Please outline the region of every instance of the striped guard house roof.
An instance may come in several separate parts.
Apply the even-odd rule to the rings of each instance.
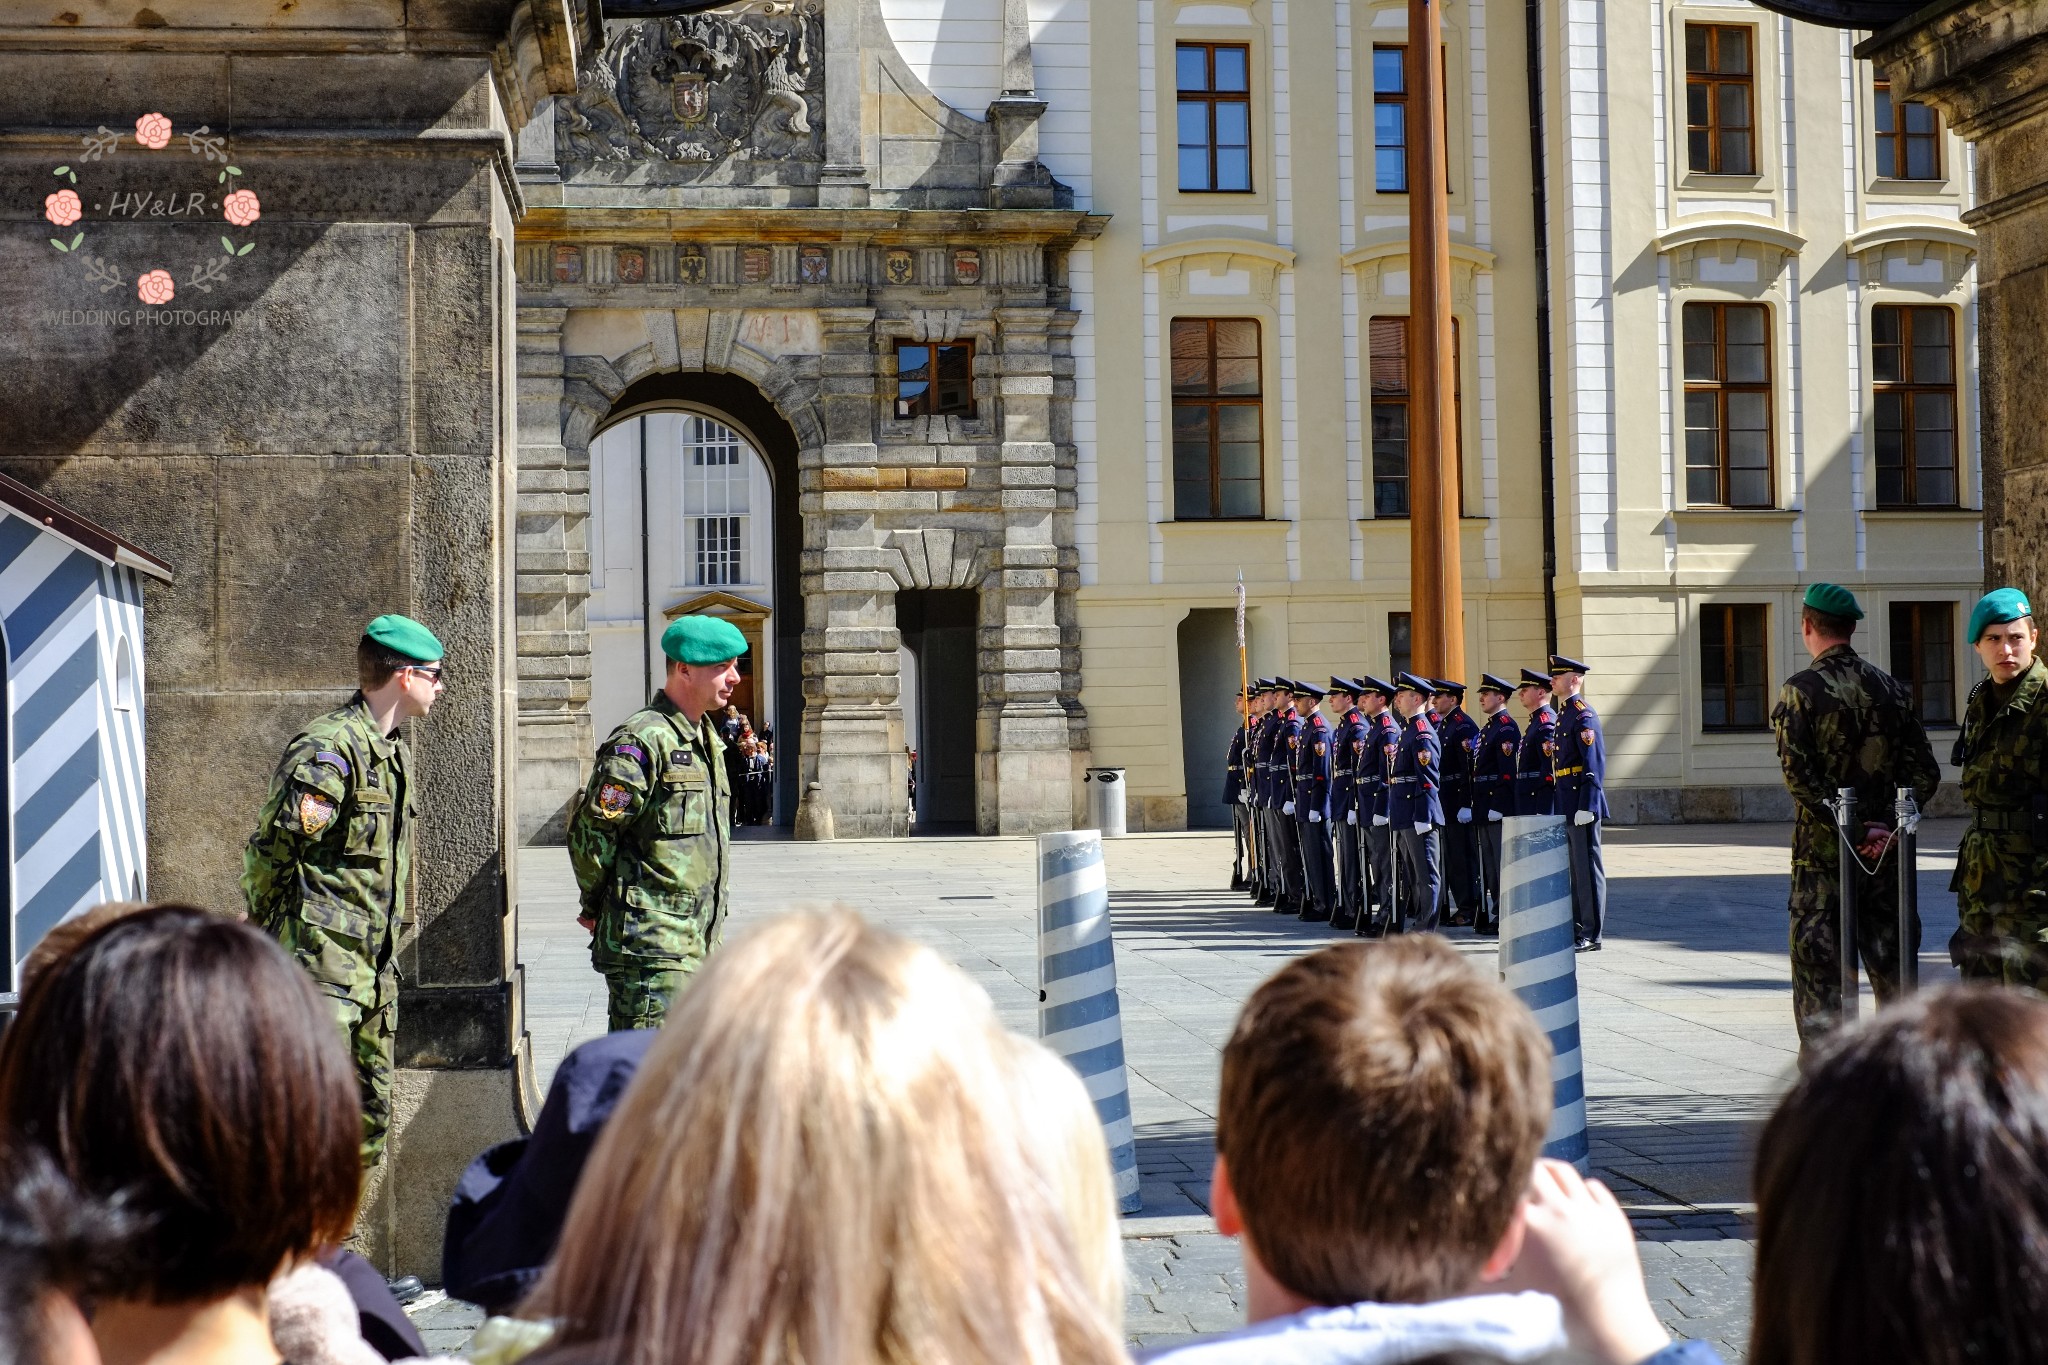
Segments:
[[[146,882],[142,648],[142,577],[171,581],[169,565],[17,481],[0,474],[0,630],[4,630],[7,667],[7,808],[11,816],[13,945],[18,958],[62,918],[101,900],[136,896]]]

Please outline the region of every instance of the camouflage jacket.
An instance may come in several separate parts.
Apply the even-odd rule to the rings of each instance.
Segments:
[[[1939,784],[1940,770],[1905,686],[1842,643],[1829,648],[1785,682],[1771,719],[1786,783],[1796,807],[1792,863],[1830,872],[1840,867],[1834,816],[1826,804],[1844,786],[1856,789],[1858,821],[1892,824],[1897,786],[1911,786],[1923,808]]]
[[[727,905],[731,795],[723,755],[725,746],[711,720],[701,718],[693,728],[664,693],[657,692],[646,708],[629,717],[600,747],[588,785],[569,823],[568,844],[585,916],[597,921],[591,951],[596,966],[700,962],[722,935]]]
[[[2030,827],[2036,800],[2048,802],[2048,667],[2038,657],[2018,679],[2014,694],[1995,710],[1990,681],[1980,682],[1969,697],[1953,758],[1961,769],[1961,790],[1975,817],[1961,844],[1954,886],[1962,913],[2048,913],[2048,843],[2037,842]]]
[[[246,847],[242,885],[251,920],[276,936],[327,992],[368,1007],[378,1004],[379,979],[390,967],[394,930],[404,917],[415,823],[409,752],[404,740],[380,732],[359,692],[345,706],[317,719],[285,747],[256,828]]]

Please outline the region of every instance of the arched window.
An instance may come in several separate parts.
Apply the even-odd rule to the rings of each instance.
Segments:
[[[136,705],[135,670],[132,647],[129,638],[124,635],[119,638],[116,646],[114,666],[114,705],[116,710],[125,712],[134,710]]]

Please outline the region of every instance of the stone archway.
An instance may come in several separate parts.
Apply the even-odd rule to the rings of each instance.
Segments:
[[[527,839],[556,838],[593,746],[588,718],[589,658],[581,603],[588,590],[588,447],[593,434],[624,405],[682,391],[722,390],[721,411],[752,401],[790,434],[798,530],[778,543],[797,548],[796,589],[778,615],[796,629],[802,694],[799,761],[783,769],[800,784],[796,805],[799,834],[904,835],[905,757],[894,594],[909,587],[973,588],[979,593],[976,827],[989,834],[1070,828],[1079,767],[1086,763],[1086,721],[1081,709],[1070,503],[1062,508],[1054,468],[1072,447],[1022,437],[1053,432],[1034,386],[1012,398],[984,380],[988,408],[1008,417],[954,433],[925,428],[877,443],[879,390],[893,379],[898,334],[940,341],[969,326],[1007,374],[1049,364],[1047,336],[1059,324],[1048,309],[1004,309],[978,321],[943,313],[879,321],[873,308],[644,310],[521,309],[520,759],[523,791],[537,794],[520,814]]]

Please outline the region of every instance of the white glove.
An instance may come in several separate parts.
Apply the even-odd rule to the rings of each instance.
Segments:
[[[1308,815],[1309,822],[1313,824],[1322,822],[1322,813],[1319,811],[1311,810]]]
[[[1504,818],[1501,812],[1490,810],[1488,813],[1488,818],[1490,822],[1501,822]]]
[[[1346,824],[1354,827],[1357,823],[1357,814],[1355,810],[1348,810],[1346,813]]]
[[[1472,822],[1473,814],[1472,808],[1460,808],[1456,814],[1457,822],[1461,824],[1468,824]]]
[[[1387,827],[1391,823],[1388,816],[1375,814],[1372,818],[1372,823],[1374,827]]]
[[[1414,832],[1418,835],[1424,835],[1430,831],[1434,826],[1429,821],[1416,821],[1413,826]]]
[[[1593,823],[1596,818],[1595,814],[1589,810],[1582,810],[1575,813],[1573,823],[1579,826],[1584,826]]]
[[[1248,790],[1241,790],[1237,799],[1239,804],[1246,805],[1250,805],[1250,794]]]
[[[1283,814],[1290,815],[1294,814],[1296,809],[1294,801],[1289,800],[1284,803],[1283,808]]]

